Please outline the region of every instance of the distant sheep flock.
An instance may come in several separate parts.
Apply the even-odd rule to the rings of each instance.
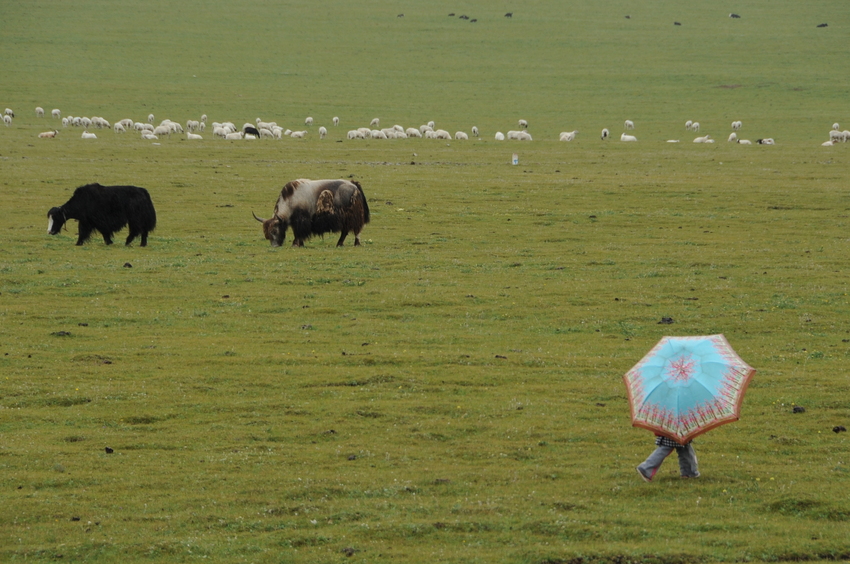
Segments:
[[[51,109],[50,116],[56,120],[61,120],[62,128],[83,128],[81,139],[97,139],[97,135],[88,129],[112,129],[115,134],[136,133],[144,140],[156,140],[173,136],[185,136],[185,140],[203,140],[208,120],[206,113],[197,120],[187,120],[184,126],[169,119],[162,120],[156,127],[154,114],[149,114],[145,122],[124,118],[112,124],[102,117],[62,116],[60,109]],[[478,127],[472,126],[469,133],[458,130],[453,135],[447,130],[437,128],[433,120],[416,128],[399,125],[380,129],[380,118],[373,118],[367,126],[349,130],[345,136],[348,140],[369,139],[396,139],[417,138],[466,141],[470,139],[482,139]],[[244,123],[240,129],[234,122],[214,122],[210,124],[213,137],[228,140],[280,139],[287,137],[295,139],[306,139],[313,127],[314,117],[306,117],[304,125],[307,129],[294,130],[280,126],[274,121],[267,122],[258,117],[254,123]],[[529,131],[529,121],[520,118],[517,122],[518,130],[496,131],[493,137],[496,141],[512,140],[532,142],[533,138]],[[739,138],[738,132],[744,127],[741,120],[731,122],[731,132],[726,141],[744,145],[772,145],[776,142],[771,138],[761,138],[754,141]],[[850,141],[850,131],[840,129],[839,123],[834,123],[823,146],[829,146]],[[620,142],[638,142],[638,137],[634,134],[624,132],[636,130],[635,122],[629,118],[623,121],[623,132],[620,137]],[[7,107],[2,116],[5,127],[13,127],[15,112]],[[558,139],[563,142],[572,142],[577,138],[578,130],[560,132]],[[689,132],[700,132],[700,122],[687,119],[684,129]],[[60,129],[52,129],[38,134],[39,138],[50,139],[59,137]],[[693,138],[693,143],[715,143],[714,139],[708,134]],[[329,136],[326,126],[319,126],[316,133],[321,140]],[[45,110],[41,107],[35,107],[36,118],[45,118]],[[603,128],[600,137],[604,141],[610,138],[609,128]],[[336,115],[331,121],[334,128],[339,126],[340,118]],[[669,139],[667,143],[678,143],[679,139]]]

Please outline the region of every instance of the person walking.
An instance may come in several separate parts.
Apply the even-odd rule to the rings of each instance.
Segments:
[[[667,437],[660,435],[656,435],[655,445],[657,447],[644,462],[637,466],[636,470],[644,481],[651,482],[664,460],[675,450],[677,453],[681,476],[684,478],[696,478],[700,476],[698,469],[698,463],[696,455],[692,445],[692,441],[682,444]]]

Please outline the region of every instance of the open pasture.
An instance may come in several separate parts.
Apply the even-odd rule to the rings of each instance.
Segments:
[[[1,105],[17,112],[11,127],[0,127],[0,368],[0,561],[185,562],[667,562],[848,560],[848,434],[831,430],[850,421],[848,402],[848,145],[820,148],[832,123],[845,120],[848,61],[838,37],[846,31],[847,14],[826,2],[693,5],[603,2],[584,7],[542,2],[520,7],[479,2],[324,4],[147,3],[134,7],[89,1],[77,3],[22,3],[3,10]],[[631,428],[622,375],[664,334],[722,334],[757,370],[739,421],[696,439],[702,478],[682,481],[670,459],[652,485],[643,483],[633,469],[652,449],[649,433]],[[351,177],[361,182],[373,213],[361,248],[334,248],[335,236],[311,240],[303,249],[270,249],[251,213],[268,218],[282,183],[297,177]],[[105,246],[98,236],[76,248],[76,221],[55,238],[46,235],[46,210],[67,201],[76,185],[94,182],[145,186],[152,196],[160,220],[146,247]],[[160,119],[269,120],[297,129],[308,114],[330,129],[329,139],[240,142],[172,137],[152,143],[106,130],[90,141],[71,127],[44,141],[53,106],[67,114]],[[415,127],[431,118],[448,131],[482,129],[482,141],[346,141],[343,133],[372,119]],[[534,142],[494,142],[492,132],[514,128],[518,118],[528,119]],[[735,118],[748,138],[775,137],[774,147],[740,146],[724,142]],[[597,139],[603,126],[619,137],[624,119],[636,120],[636,145]],[[692,145],[686,119],[698,119],[717,144]],[[581,130],[575,142],[558,143],[559,130]]]

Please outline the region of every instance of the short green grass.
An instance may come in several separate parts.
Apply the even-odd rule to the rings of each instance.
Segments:
[[[847,236],[849,205],[846,147],[819,147],[833,121],[843,121],[848,63],[840,38],[847,16],[829,3],[688,6],[602,2],[587,6],[393,3],[302,5],[151,2],[134,9],[105,1],[68,4],[23,4],[4,9],[2,100],[19,114],[11,128],[0,128],[0,233],[0,561],[27,561],[420,562],[667,562],[848,560],[848,435],[830,430],[849,423]],[[663,334],[724,334],[756,373],[740,420],[696,440],[703,477],[681,481],[670,459],[653,485],[641,482],[633,468],[653,449],[649,433],[631,428],[622,376]],[[312,239],[304,249],[270,249],[250,211],[268,217],[281,184],[295,177],[354,177],[362,182],[373,214],[361,248],[334,248],[336,237]],[[35,104],[76,115],[124,117],[253,121],[258,116],[295,128],[310,114],[323,126],[336,114],[344,121],[326,140],[243,143],[165,139],[158,145],[104,131],[91,143],[69,129],[50,142],[35,137],[55,122],[33,117]],[[76,223],[56,238],[45,235],[47,208],[65,202],[75,186],[91,181],[145,185],[152,194],[160,220],[147,249],[93,241],[75,248]],[[449,130],[481,128],[483,141],[345,141],[344,131],[375,118],[411,127],[432,118]],[[777,147],[743,147],[723,142],[732,119],[742,119],[747,137],[775,136]],[[520,116],[530,120],[534,143],[491,142],[493,131],[512,129]],[[625,118],[637,121],[638,145],[596,139],[602,126],[618,134]],[[697,118],[719,143],[694,146],[682,123]],[[581,130],[575,143],[557,143],[558,130]],[[477,17],[475,25],[446,17],[451,11]]]

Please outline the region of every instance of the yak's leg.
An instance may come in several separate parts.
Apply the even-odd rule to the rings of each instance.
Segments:
[[[76,244],[78,246],[83,245],[90,237],[94,228],[91,225],[84,221],[80,221],[79,223],[78,240]]]
[[[339,239],[336,246],[340,247],[344,246],[344,242],[347,236],[347,231],[342,231]]]
[[[113,242],[112,237],[112,233],[105,232],[107,233],[102,233],[103,238],[106,245],[111,245]]]
[[[147,238],[148,232],[144,230],[141,234],[141,241],[140,246],[144,247],[147,246]]]
[[[302,247],[305,245],[304,244],[303,240],[299,238],[295,238],[293,242],[292,247]]]
[[[355,234],[355,241],[354,246],[361,246],[361,244],[360,233],[358,232],[356,233]]]
[[[131,226],[133,225],[129,226],[129,233],[125,243],[126,246],[129,246],[133,240],[137,237],[139,233],[135,230],[133,226]]]

